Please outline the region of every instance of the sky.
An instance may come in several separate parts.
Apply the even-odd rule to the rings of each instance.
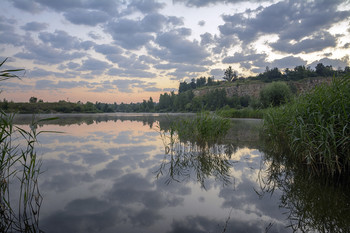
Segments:
[[[247,77],[264,71],[267,66],[271,68],[277,67],[282,70],[300,65],[315,67],[317,63],[331,65],[336,69],[350,65],[350,0],[292,0],[274,1],[254,0],[250,1],[232,0],[219,1],[214,0],[16,0],[2,0],[3,13],[0,17],[0,57],[1,61],[9,57],[2,69],[24,68],[25,72],[19,74],[21,78],[0,82],[1,98],[18,102],[27,102],[32,95],[46,102],[62,100],[74,102],[81,101],[112,103],[120,103],[141,102],[151,97],[157,102],[161,93],[178,90],[179,82],[201,77],[213,77],[217,80],[221,80],[225,69],[231,66],[240,76]]]

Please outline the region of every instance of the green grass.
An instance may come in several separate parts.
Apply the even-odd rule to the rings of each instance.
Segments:
[[[198,143],[200,145],[207,143],[216,143],[226,135],[231,126],[230,120],[221,117],[216,114],[211,113],[207,112],[202,112],[197,114],[195,118],[186,118],[178,121],[174,123],[173,127],[179,136],[180,140],[185,140]]]
[[[321,175],[321,174],[335,176],[349,173],[350,165],[350,76],[339,78],[333,78],[331,85],[323,84],[317,87],[312,91],[296,98],[292,101],[283,106],[267,110],[264,116],[264,134],[273,150],[281,153],[300,164],[306,164],[312,174]]]
[[[217,112],[218,115],[222,117],[229,118],[251,118],[262,119],[265,111],[267,110],[263,109],[254,109],[250,108],[236,109],[232,108],[230,109],[222,109],[218,111]]]

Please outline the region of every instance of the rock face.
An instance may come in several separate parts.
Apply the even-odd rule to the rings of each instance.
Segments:
[[[257,98],[259,97],[260,91],[269,83],[256,83],[244,84],[240,84],[236,83],[238,84],[233,84],[232,86],[220,87],[215,87],[204,89],[197,89],[193,90],[194,95],[197,96],[202,96],[207,94],[211,91],[218,89],[221,90],[221,89],[225,89],[228,97],[237,96],[241,97],[242,96],[249,96]],[[302,93],[311,89],[320,84],[325,83],[330,84],[332,78],[327,78],[321,77],[323,78],[311,78],[303,80],[299,82],[289,82],[290,85],[295,87],[296,88],[298,93]]]

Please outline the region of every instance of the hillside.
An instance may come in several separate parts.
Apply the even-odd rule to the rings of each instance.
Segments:
[[[227,83],[217,86],[210,86],[199,88],[193,90],[194,96],[203,96],[216,89],[220,90],[224,89],[226,91],[227,97],[238,96],[238,97],[249,96],[253,97],[258,98],[260,91],[269,83],[257,81],[245,82],[241,82],[237,81],[232,83]],[[330,83],[332,79],[331,77],[317,77],[315,78],[306,78],[301,80],[295,81],[291,81],[285,82],[293,89],[298,93],[302,93],[313,88],[314,87],[323,83]]]

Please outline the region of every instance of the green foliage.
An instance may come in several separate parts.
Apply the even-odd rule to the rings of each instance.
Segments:
[[[230,66],[225,70],[224,75],[224,77],[223,77],[226,81],[231,82],[236,80],[237,78],[237,72],[231,69],[233,68]]]
[[[197,114],[195,118],[184,119],[175,123],[174,128],[177,132],[181,140],[185,141],[189,141],[197,143],[201,145],[208,143],[215,143],[224,137],[228,131],[230,127],[230,120],[220,117],[215,114],[211,114],[207,112],[202,112]]]
[[[217,113],[219,116],[227,118],[254,118],[259,119],[263,118],[263,117],[265,110],[256,109],[248,108],[239,109],[229,108],[225,108],[218,110]]]
[[[292,96],[292,93],[290,88],[286,83],[282,82],[274,82],[270,84],[269,84],[261,90],[260,95],[260,99],[262,104],[264,108],[271,106],[275,107],[276,106],[280,106],[278,105],[284,104],[290,100]]]
[[[37,179],[40,172],[40,161],[38,161],[34,147],[38,133],[36,131],[36,123],[31,124],[30,130],[28,131],[18,127],[13,124],[14,114],[7,114],[0,108],[0,220],[0,232],[40,232],[39,227],[39,210],[41,205],[42,199],[39,191]],[[14,72],[22,71],[21,68],[16,70],[6,70],[0,71],[0,81],[12,78],[19,78]],[[4,64],[7,58],[0,64],[0,68]]]
[[[308,166],[313,174],[322,174],[334,176],[349,173],[350,163],[350,124],[350,75],[340,78],[334,78],[331,85],[322,85],[317,87],[311,92],[299,97],[287,104],[278,108],[268,110],[264,117],[264,132],[275,151],[283,151],[297,162]]]

